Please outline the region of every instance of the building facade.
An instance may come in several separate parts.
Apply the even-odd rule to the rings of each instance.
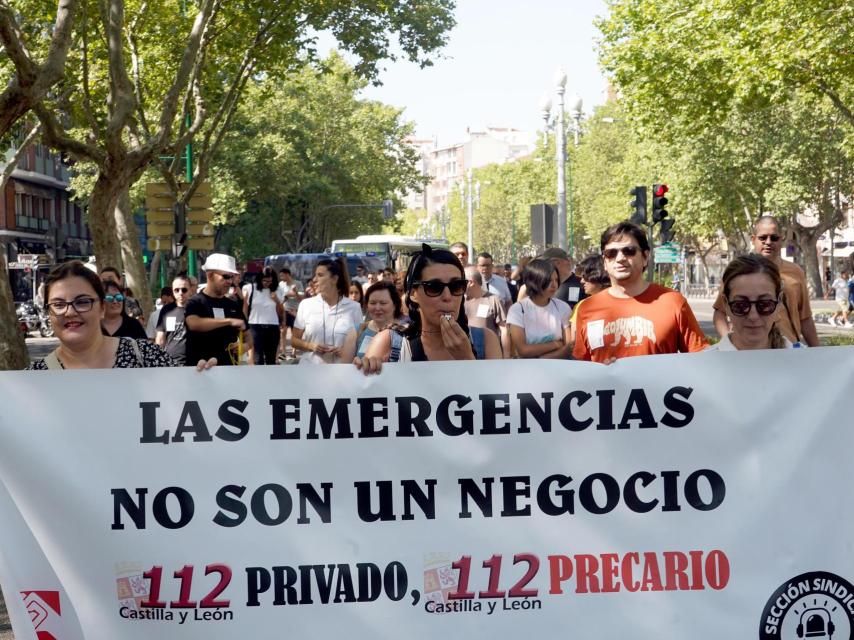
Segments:
[[[87,259],[92,253],[92,242],[82,208],[73,201],[68,189],[69,185],[68,167],[59,156],[40,144],[32,144],[25,150],[0,196],[0,254],[6,264],[15,263],[20,254],[48,256],[42,260],[48,265],[72,258]],[[10,269],[10,281],[16,299],[29,299],[32,289],[32,272],[24,269]],[[0,158],[0,173],[15,153],[15,148],[9,148]]]

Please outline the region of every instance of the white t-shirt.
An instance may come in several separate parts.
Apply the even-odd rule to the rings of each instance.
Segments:
[[[280,321],[276,309],[276,305],[270,296],[270,289],[260,290],[253,284],[246,284],[243,288],[243,293],[244,299],[249,305],[251,297],[251,303],[247,323],[255,325],[279,325]],[[255,288],[254,295],[252,289]]]
[[[570,305],[553,297],[545,307],[540,307],[529,298],[525,298],[510,307],[507,317],[507,324],[519,326],[525,330],[526,344],[540,344],[555,341],[564,341],[564,330],[569,326],[571,313]]]
[[[278,286],[277,293],[279,300],[283,303],[286,310],[290,310],[296,312],[301,301],[300,296],[294,297],[287,297],[287,294],[293,290],[299,294],[303,293],[304,289],[301,283],[294,278],[290,284],[280,281]]]
[[[849,292],[848,287],[848,282],[840,277],[837,277],[831,285],[835,292],[835,301],[847,301]]]
[[[303,341],[332,345],[338,347],[343,345],[350,331],[357,331],[362,321],[362,313],[361,306],[356,302],[346,297],[342,297],[336,305],[329,306],[320,295],[305,299],[300,303],[294,323],[294,328],[303,330]],[[321,355],[310,352],[304,352],[300,358],[300,363],[321,363],[325,362]]]

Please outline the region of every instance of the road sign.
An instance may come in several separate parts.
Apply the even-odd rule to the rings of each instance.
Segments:
[[[212,251],[214,247],[214,237],[210,236],[206,237],[198,237],[188,238],[185,245],[188,249],[195,250],[203,250]]]
[[[153,224],[149,223],[146,228],[148,237],[168,237],[175,233],[175,228],[174,221],[170,221],[166,223],[161,222]]]
[[[212,211],[208,209],[187,209],[186,214],[186,219],[188,223],[208,223],[212,221],[214,215]]]
[[[208,193],[200,193],[196,192],[189,200],[187,204],[191,209],[204,209],[212,207],[212,196]]]
[[[172,240],[168,237],[149,237],[147,243],[147,250],[152,252],[161,251],[171,251],[172,247]]]
[[[154,224],[174,224],[174,214],[171,209],[168,211],[150,211],[146,212],[146,220],[149,225]]]
[[[215,236],[215,229],[211,224],[199,223],[188,223],[185,231],[191,236],[195,237],[206,236]]]
[[[679,263],[681,260],[681,247],[678,243],[674,243],[667,243],[655,248],[654,259],[655,263]]]

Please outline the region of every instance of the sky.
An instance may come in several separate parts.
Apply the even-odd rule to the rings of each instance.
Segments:
[[[584,112],[589,114],[594,106],[605,102],[606,81],[598,66],[595,42],[597,31],[593,24],[594,19],[606,13],[605,0],[458,0],[455,15],[458,24],[451,33],[442,58],[436,60],[434,66],[421,70],[416,64],[402,61],[387,64],[380,76],[383,86],[366,88],[363,96],[405,109],[405,117],[416,122],[417,136],[424,138],[438,137],[440,147],[463,141],[467,127],[477,130],[489,125],[515,127],[532,133],[543,127],[540,104],[544,94],[550,94],[555,102],[555,71],[562,66],[567,74],[567,105],[575,93],[583,99]]]

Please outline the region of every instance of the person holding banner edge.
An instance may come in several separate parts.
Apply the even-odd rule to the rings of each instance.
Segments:
[[[374,338],[364,358],[354,358],[353,363],[366,374],[380,373],[383,362],[433,361],[451,360],[501,359],[501,348],[497,337],[491,331],[469,329],[462,301],[468,284],[459,258],[448,250],[434,249],[423,243],[422,250],[414,255],[405,278],[406,301],[412,322],[402,334],[392,330],[383,331]]]
[[[175,366],[173,361],[163,349],[147,340],[134,340],[130,338],[118,338],[102,335],[101,322],[105,309],[105,288],[98,276],[79,261],[71,261],[57,266],[45,279],[45,304],[61,345],[45,358],[36,360],[28,366],[28,370],[118,368],[142,368]],[[198,361],[197,370],[207,369],[216,365],[216,360]]]

